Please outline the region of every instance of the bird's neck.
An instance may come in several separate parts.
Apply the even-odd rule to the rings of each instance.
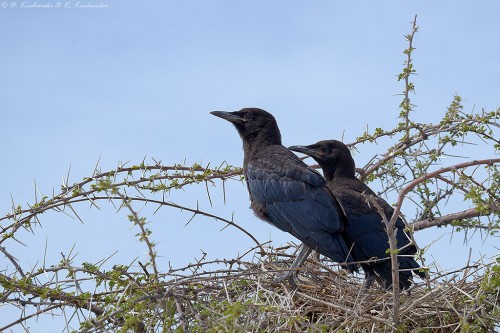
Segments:
[[[281,140],[279,133],[272,133],[261,131],[257,135],[253,136],[250,135],[243,138],[243,146],[244,154],[246,159],[257,155],[259,151],[261,151],[267,147],[277,145],[282,145]]]
[[[325,166],[321,165],[321,163],[319,163],[323,170],[323,173],[326,180],[330,181],[334,179],[335,178],[355,178],[354,168],[350,168],[347,170],[339,165],[337,167]]]

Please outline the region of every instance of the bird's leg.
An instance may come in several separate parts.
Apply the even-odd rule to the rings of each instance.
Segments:
[[[297,275],[297,271],[293,269],[301,266],[305,261],[311,252],[312,250],[310,247],[303,243],[302,243],[300,247],[300,251],[290,267],[291,270],[281,274],[274,281],[282,283],[286,279],[294,289],[298,289],[294,279],[295,279]]]
[[[375,280],[376,276],[371,272],[366,271],[365,274],[365,280],[364,280],[362,288],[365,289],[370,289],[371,286]]]

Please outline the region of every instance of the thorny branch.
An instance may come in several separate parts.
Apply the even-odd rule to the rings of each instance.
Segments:
[[[205,330],[210,327],[220,331],[325,331],[385,331],[406,328],[459,331],[472,325],[478,331],[491,330],[498,322],[498,304],[499,258],[491,258],[489,263],[481,261],[452,272],[433,272],[426,288],[416,284],[411,290],[411,297],[398,291],[398,274],[393,274],[393,293],[375,289],[360,293],[361,283],[358,277],[345,276],[330,268],[336,265],[327,260],[308,260],[306,267],[299,269],[308,279],[299,292],[292,294],[283,285],[275,283],[273,274],[287,269],[293,256],[280,249],[268,249],[246,230],[230,219],[226,219],[208,211],[171,202],[167,199],[170,192],[199,184],[204,185],[211,203],[208,184],[225,186],[227,180],[243,181],[243,169],[223,164],[217,168],[179,165],[165,166],[158,162],[147,166],[144,161],[139,165],[129,166],[121,165],[105,173],[96,168],[91,176],[71,185],[68,176],[63,182],[60,192],[51,196],[38,195],[39,190],[35,185],[35,202],[26,207],[12,203],[12,211],[0,218],[0,250],[12,267],[0,267],[0,305],[10,305],[20,311],[17,319],[0,327],[2,331],[43,315],[69,315],[69,323],[80,325],[77,332],[107,332],[119,329],[140,332]],[[411,35],[406,36],[408,43],[405,66],[399,77],[405,84],[399,117],[404,120],[392,129],[377,128],[373,133],[366,132],[348,145],[357,149],[361,145],[390,139],[389,147],[357,170],[364,181],[380,180],[384,193],[397,192],[398,198],[393,216],[389,220],[381,213],[388,231],[393,230],[396,219],[400,216],[403,202],[412,200],[421,210],[409,225],[410,232],[450,224],[457,227],[482,229],[492,233],[499,231],[500,159],[469,160],[461,163],[449,163],[448,158],[457,158],[453,149],[474,143],[474,138],[497,154],[500,149],[499,120],[500,108],[493,111],[464,112],[460,96],[455,96],[441,121],[437,124],[413,122],[410,112],[414,107],[409,98],[414,86],[409,79],[415,72],[412,59],[413,38],[418,29],[414,18]],[[26,267],[9,248],[11,239],[22,244],[23,230],[34,232],[34,224],[42,224],[41,215],[50,210],[72,216],[83,222],[76,209],[83,202],[97,208],[103,203],[110,203],[118,210],[125,206],[130,212],[130,220],[140,228],[139,240],[145,242],[150,260],[146,265],[115,265],[107,272],[98,264],[84,263],[79,268],[68,255],[59,264]],[[189,212],[196,216],[219,220],[239,230],[257,245],[236,259],[212,260],[201,259],[192,264],[162,272],[155,263],[156,252],[144,219],[131,204],[156,205]],[[470,207],[462,211],[442,214],[443,202],[461,194]],[[393,272],[397,271],[396,246],[394,235],[389,240]],[[446,166],[434,171],[436,165],[444,161]],[[242,259],[253,253],[255,257],[250,261]],[[150,264],[155,278],[146,270]],[[486,218],[491,219],[487,225],[482,221]]]
[[[413,231],[418,231],[432,227],[443,226],[451,224],[451,223],[469,219],[483,216],[486,214],[490,214],[492,210],[485,212],[476,208],[473,208],[454,213],[449,214],[439,217],[425,219],[413,222],[410,225]],[[464,228],[473,228],[484,229],[492,231],[498,229],[498,226],[493,225],[469,224],[459,223]]]
[[[242,180],[242,169],[230,167],[210,169],[195,165],[194,167],[149,165],[128,167],[122,166],[107,172],[95,172],[93,176],[71,186],[65,185],[60,193],[50,198],[42,196],[29,208],[14,207],[12,211],[0,220],[13,222],[1,227],[2,243],[10,239],[22,238],[18,232],[25,228],[29,230],[31,223],[41,223],[37,216],[49,210],[65,212],[67,207],[80,219],[75,210],[77,204],[89,202],[95,207],[101,202],[117,202],[119,206],[139,202],[188,211],[195,215],[217,219],[240,230],[254,241],[261,254],[269,254],[253,236],[234,222],[205,211],[176,204],[165,199],[169,192],[189,185],[210,182],[215,185],[217,181],[225,182],[230,179]],[[79,269],[71,266],[71,274],[87,274],[94,278],[75,277],[67,281],[60,281],[56,284],[34,285],[38,273],[26,273],[12,254],[8,253],[4,245],[2,252],[14,266],[21,278],[15,278],[6,274],[0,275],[4,292],[1,298],[2,303],[17,304],[20,308],[35,307],[37,315],[68,307],[88,311],[96,316],[95,320],[85,321],[90,325],[81,332],[98,331],[103,328],[127,325],[139,328],[144,318],[126,318],[122,316],[132,311],[119,302],[115,305],[101,301],[110,296],[133,300],[132,294],[135,289],[143,295],[139,299],[155,304],[162,299],[169,299],[170,295],[176,295],[175,311],[179,316],[178,324],[186,330],[189,326],[189,315],[193,310],[192,306],[183,302],[184,293],[164,291],[166,275],[154,268],[156,294],[143,298],[148,287],[143,282],[150,280],[147,271],[128,273],[128,267],[117,269],[110,272],[101,272],[95,267]],[[411,193],[418,193],[417,186],[432,179],[438,180],[468,195],[478,188],[487,197],[475,198],[482,206],[440,216],[424,217],[409,224],[414,231],[430,227],[447,224],[495,231],[499,229],[498,223],[493,222],[487,225],[468,222],[471,218],[491,215],[498,212],[498,190],[479,180],[476,175],[456,177],[459,170],[487,164],[492,170],[490,184],[494,184],[496,167],[500,159],[490,159],[462,163],[428,172],[406,183],[400,192],[400,199],[408,198]],[[168,274],[175,279],[170,282],[172,288],[179,288],[188,283],[207,283],[213,279],[212,274],[218,277],[226,276],[230,281],[247,278],[251,275],[242,269],[199,272],[205,263],[200,261],[185,272],[172,270]],[[445,126],[421,126],[418,133],[410,137],[410,141],[398,144],[378,162],[370,166],[364,174],[370,176],[388,162],[405,154],[408,148],[429,140],[431,133],[442,134],[458,123],[452,121]],[[108,285],[104,291],[100,291],[76,296],[58,291],[58,287],[70,282],[74,285],[95,279],[101,284],[120,284],[121,288],[112,288]],[[399,305],[399,293],[393,293],[392,323],[403,322],[405,310]],[[143,238],[149,240],[148,251],[152,259],[155,255],[147,230],[143,228],[141,232]],[[69,265],[58,267],[43,267],[44,274],[52,272],[56,274]],[[210,264],[244,265],[241,260],[212,262]],[[120,189],[132,188],[137,191],[137,195],[119,194]],[[144,191],[163,194],[161,199],[145,195]],[[31,295],[28,300],[12,296],[22,292]],[[335,305],[334,308],[349,311],[344,305]],[[278,272],[267,267],[264,274]],[[119,277],[123,282],[113,282],[113,275]],[[8,325],[4,329],[23,322],[19,320]],[[317,303],[325,305],[332,302],[328,300]],[[339,281],[327,279],[324,280],[335,284]],[[399,210],[403,201],[399,200],[397,206]],[[471,118],[470,124],[480,120]],[[25,321],[34,315],[25,315]],[[141,219],[135,214],[134,222]],[[260,276],[254,281],[263,281]],[[330,271],[326,265],[321,268]],[[179,308],[177,303],[185,305]],[[453,177],[445,177],[448,173]]]
[[[371,195],[366,197],[366,200],[369,205],[373,205],[376,209],[386,227],[386,232],[388,236],[390,254],[392,279],[393,299],[394,304],[392,314],[392,319],[395,326],[399,326],[400,316],[400,301],[399,278],[398,250],[396,237],[395,234],[395,226],[396,220],[392,221],[392,219],[389,221],[386,216],[384,211],[373,195]]]
[[[141,233],[139,240],[145,242],[147,246],[148,250],[149,257],[151,262],[151,265],[154,271],[154,277],[156,284],[159,284],[158,276],[159,274],[157,267],[156,260],[157,253],[154,249],[154,243],[150,240],[150,236],[151,232],[145,226],[146,222],[144,218],[139,217],[138,213],[133,209],[130,203],[130,200],[118,191],[114,190],[119,197],[123,200],[123,205],[128,208],[131,213],[129,216],[129,220],[133,221],[135,225],[139,226]]]
[[[487,165],[492,166],[496,164],[500,163],[500,158],[495,159],[477,160],[462,163],[447,167],[431,172],[420,177],[412,181],[400,192],[395,209],[390,221],[390,222],[394,224],[400,214],[402,205],[405,198],[410,191],[419,184],[420,184],[432,178],[436,178],[444,173],[456,171],[456,170],[478,165]]]
[[[405,124],[405,141],[410,138],[410,119],[409,115],[412,110],[412,105],[409,96],[410,92],[414,92],[414,85],[409,81],[411,74],[412,76],[415,72],[412,61],[413,43],[414,36],[418,29],[416,23],[417,15],[415,15],[413,22],[412,31],[409,35],[405,36],[409,44],[407,49],[403,52],[408,56],[405,62],[405,67],[402,73],[399,75],[398,80],[404,79],[405,84],[405,88],[403,94],[404,98],[400,106],[401,110],[400,117],[404,118]]]
[[[130,277],[136,281],[144,280],[145,272],[126,267],[107,272],[103,284],[107,288],[94,292],[91,299],[92,305],[105,311],[83,321],[78,332],[108,332],[117,330],[148,331],[175,330],[181,328],[185,331],[196,331],[211,328],[217,331],[226,331],[239,328],[245,331],[257,327],[267,331],[279,331],[279,327],[291,327],[295,331],[310,331],[321,332],[323,327],[329,327],[332,332],[352,331],[357,333],[370,326],[374,332],[399,328],[395,321],[386,320],[393,316],[394,295],[379,289],[370,289],[360,293],[362,281],[358,277],[339,275],[333,276],[325,268],[331,264],[323,261],[310,260],[302,272],[308,279],[295,294],[289,294],[284,286],[275,282],[272,273],[287,268],[292,259],[288,254],[272,249],[267,249],[268,256],[253,262],[236,259],[230,263],[222,261],[216,263],[198,262],[196,269],[185,274],[171,273],[159,273],[160,289],[143,284],[129,282]],[[457,271],[433,273],[430,280],[430,290],[417,286],[411,288],[411,294],[398,294],[402,301],[399,305],[398,323],[410,329],[423,329],[445,325],[457,330],[473,323],[484,331],[490,326],[499,303],[499,294],[489,282],[499,278],[494,263],[477,262]],[[79,303],[85,297],[66,295],[58,298],[53,292],[51,301],[38,305],[37,316],[67,305],[81,305],[82,310],[90,308]],[[20,322],[16,320],[0,329],[5,330]],[[309,316],[319,311],[321,315],[308,320]],[[19,280],[15,282],[20,291],[23,281]],[[118,288],[111,287],[112,283],[118,283],[123,280]],[[62,274],[65,269],[61,267],[58,271]],[[30,314],[20,319],[29,319]]]

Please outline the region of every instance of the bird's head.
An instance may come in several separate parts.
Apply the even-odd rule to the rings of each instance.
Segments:
[[[252,144],[257,141],[267,144],[281,144],[281,135],[275,119],[272,115],[264,110],[257,108],[244,108],[236,112],[216,111],[212,111],[211,114],[224,119],[232,123],[236,128],[243,140],[245,144]]]
[[[340,141],[334,140],[325,140],[306,146],[292,146],[288,149],[305,154],[313,158],[322,168],[326,179],[329,180],[336,176],[355,177],[355,164],[348,147]]]

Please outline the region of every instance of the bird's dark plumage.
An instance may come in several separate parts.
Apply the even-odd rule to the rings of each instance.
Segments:
[[[322,168],[328,187],[339,201],[347,217],[346,234],[353,246],[353,255],[356,260],[363,261],[388,258],[386,251],[389,247],[385,224],[375,206],[367,203],[367,195],[377,196],[368,186],[355,177],[355,163],[347,146],[337,140],[326,140],[307,146],[291,146],[291,150],[303,153],[314,158]],[[395,225],[397,245],[400,250],[398,253],[400,289],[408,289],[412,282],[412,270],[421,277],[425,277],[425,273],[418,271],[420,267],[413,257],[416,252],[416,247],[412,244],[404,230],[405,226],[404,222],[399,217]],[[373,276],[387,289],[392,283],[391,263],[389,259],[381,261],[375,261],[361,265],[367,275],[367,279]],[[391,218],[394,210],[387,202],[380,198],[376,198],[378,204],[383,209],[387,219]]]
[[[215,111],[211,113],[234,124],[243,141],[244,157],[244,171],[251,202],[251,207],[258,217],[291,234],[313,249],[337,262],[345,262],[349,263],[353,261],[350,251],[350,246],[343,234],[345,225],[340,206],[326,185],[325,179],[317,172],[309,167],[292,152],[281,144],[281,137],[275,118],[266,111],[255,108],[247,108],[234,112]],[[353,264],[346,267],[351,271],[356,270]]]

